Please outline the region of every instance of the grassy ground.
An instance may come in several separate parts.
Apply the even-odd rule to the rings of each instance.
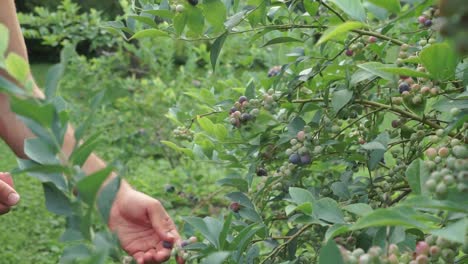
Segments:
[[[33,263],[42,264],[57,263],[61,252],[62,247],[58,241],[59,236],[63,231],[63,220],[49,213],[45,208],[42,188],[40,182],[26,175],[14,175],[15,186],[21,197],[21,202],[9,213],[0,217],[0,226],[3,230],[0,233],[0,264],[21,263]],[[5,144],[1,141],[0,146],[0,171],[8,171],[16,167],[16,162],[15,157]],[[48,65],[40,65],[31,67],[36,74],[39,84],[43,84],[46,70]]]

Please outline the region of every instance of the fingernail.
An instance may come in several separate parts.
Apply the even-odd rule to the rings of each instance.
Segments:
[[[20,198],[20,196],[16,193],[11,193],[10,195],[9,193],[8,200],[8,204],[12,206],[12,205],[16,205],[18,202]]]

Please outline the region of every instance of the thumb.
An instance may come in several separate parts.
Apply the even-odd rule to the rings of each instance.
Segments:
[[[10,174],[8,173],[0,173],[0,203],[5,204],[3,205],[11,206],[16,205],[19,201],[20,197],[13,188],[13,181]]]

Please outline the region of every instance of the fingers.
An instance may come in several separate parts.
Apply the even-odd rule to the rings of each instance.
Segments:
[[[180,242],[181,238],[177,231],[174,223],[162,205],[159,201],[155,200],[152,205],[149,209],[149,215],[153,228],[163,241],[171,242],[173,244]]]
[[[16,205],[19,201],[20,197],[13,188],[13,181],[10,174],[8,173],[0,173],[0,203],[5,206],[11,206]]]
[[[176,245],[180,246],[182,241],[174,223],[162,205],[159,201],[155,200],[154,204],[153,204],[149,210],[149,214],[150,218],[153,228],[158,235],[162,239],[158,244],[158,250],[153,256],[155,261],[162,262],[166,261],[171,257],[172,248]],[[183,264],[186,262],[180,256],[176,256],[176,260],[178,264]]]

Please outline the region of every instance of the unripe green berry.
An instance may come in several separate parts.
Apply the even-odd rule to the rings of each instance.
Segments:
[[[447,187],[445,183],[444,182],[440,182],[436,187],[436,194],[441,195],[443,195],[447,194]]]

